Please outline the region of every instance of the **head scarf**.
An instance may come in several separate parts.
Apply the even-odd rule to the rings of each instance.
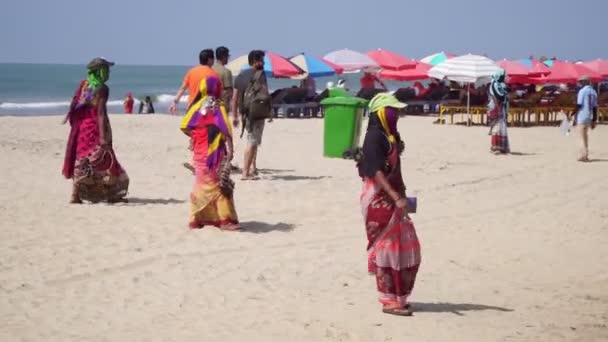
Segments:
[[[109,77],[109,66],[104,65],[97,67],[88,69],[87,78],[87,82],[88,86],[93,90],[93,92],[97,90],[101,86],[105,84]]]
[[[385,133],[391,143],[396,143],[398,114],[397,110],[406,107],[407,105],[398,101],[396,97],[388,93],[379,93],[369,102],[370,116],[369,127],[379,126]]]
[[[214,76],[210,76],[201,80],[198,93],[186,113],[180,125],[180,129],[185,132],[197,129],[208,129],[208,138],[207,167],[213,168],[219,165],[222,152],[226,152],[224,142],[227,137],[232,137],[232,126],[230,122],[226,108],[220,100],[221,90],[221,82],[219,78]],[[209,128],[210,123],[214,128]]]
[[[507,87],[505,83],[505,72],[503,69],[499,69],[492,77],[490,89],[490,95],[495,97],[503,103],[507,98]]]
[[[109,77],[109,65],[100,65],[98,66],[88,67],[87,76],[86,80],[82,82],[75,95],[77,100],[73,109],[77,109],[81,108],[86,105],[91,104],[94,98],[95,98],[95,94],[108,79]]]

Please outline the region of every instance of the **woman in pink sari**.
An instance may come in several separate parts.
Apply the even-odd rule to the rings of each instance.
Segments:
[[[222,100],[221,95],[222,84],[219,78],[214,76],[210,76],[202,79],[199,85],[199,90],[181,122],[180,129],[190,138],[193,152],[194,180],[193,189],[191,193],[191,212],[189,224],[190,229],[197,229],[206,226],[214,226],[224,230],[232,231],[240,229],[238,218],[234,203],[234,183],[230,178],[231,169],[230,164],[233,154],[232,126],[225,105]]]
[[[363,191],[360,198],[368,241],[368,271],[375,275],[377,286],[384,313],[405,316],[412,315],[407,300],[413,289],[416,277],[421,260],[420,247],[412,220],[408,214],[408,202],[406,198],[406,190],[401,173],[400,155],[403,145],[397,131],[398,109],[406,106],[390,94],[382,93],[375,96],[370,103],[370,115],[369,124],[358,164],[359,172],[364,182]]]
[[[63,175],[69,179],[73,179],[73,189],[70,203],[78,204],[85,200],[95,203],[102,201],[113,203],[125,200],[129,183],[129,178],[117,159],[112,146],[112,134],[106,107],[109,94],[109,89],[105,83],[109,77],[109,67],[115,64],[102,58],[95,58],[87,66],[88,72],[87,79],[82,81],[76,92],[64,122],[70,122],[71,128],[66,150],[63,169]]]

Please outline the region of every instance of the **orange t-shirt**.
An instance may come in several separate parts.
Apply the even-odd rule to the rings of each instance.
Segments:
[[[210,67],[205,65],[200,65],[190,69],[185,75],[182,87],[188,87],[189,94],[188,101],[188,107],[194,99],[199,90],[201,80],[210,76],[214,76],[219,78],[219,74]],[[222,87],[219,88],[222,89]]]

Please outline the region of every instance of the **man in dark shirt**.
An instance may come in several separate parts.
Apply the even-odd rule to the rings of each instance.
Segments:
[[[235,128],[239,125],[238,118],[242,118],[243,129],[247,130],[247,146],[245,151],[242,180],[253,180],[257,174],[257,155],[258,149],[261,144],[265,124],[265,120],[257,120],[249,123],[247,109],[242,106],[244,94],[248,86],[252,80],[256,72],[264,69],[264,52],[259,50],[252,50],[248,56],[248,60],[250,68],[241,72],[235,80],[235,86],[233,90],[232,107],[233,111],[238,114],[234,116],[234,123]],[[262,73],[260,81],[264,87],[268,88],[266,76]]]

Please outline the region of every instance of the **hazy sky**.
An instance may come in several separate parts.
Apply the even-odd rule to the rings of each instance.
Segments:
[[[0,62],[85,63],[94,56],[101,55],[122,64],[192,65],[197,63],[198,51],[205,47],[228,46],[235,57],[255,48],[269,50],[288,56],[304,51],[312,54],[323,55],[335,49],[346,48],[363,51],[382,47],[416,59],[442,50],[458,54],[469,53],[487,54],[492,58],[524,58],[531,54],[566,59],[590,59],[608,56],[607,24],[608,0],[393,0],[322,0],[292,1],[288,0],[198,1],[168,0],[161,1],[117,0],[83,1],[73,0],[5,0],[0,13]]]

